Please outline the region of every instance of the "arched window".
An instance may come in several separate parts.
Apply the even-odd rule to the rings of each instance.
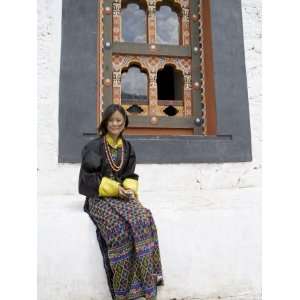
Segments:
[[[180,28],[181,18],[181,9],[179,5],[174,4],[171,6],[168,1],[164,1],[157,4],[156,13],[156,41],[158,44],[162,44],[179,45],[181,42],[181,36],[180,38],[181,32]]]
[[[157,76],[158,99],[159,100],[177,100],[181,101],[183,100],[183,96],[184,80],[183,75],[181,71],[177,70],[171,65],[166,65],[163,69],[158,71]]]
[[[146,24],[147,24],[146,17],[146,3],[143,1],[122,1],[121,19],[122,21],[122,32],[121,41],[125,42],[136,43],[147,43]]]
[[[121,99],[122,103],[126,102],[133,103],[148,103],[148,77],[146,72],[139,67],[135,65],[131,65],[128,69],[124,69],[122,73],[121,80]]]

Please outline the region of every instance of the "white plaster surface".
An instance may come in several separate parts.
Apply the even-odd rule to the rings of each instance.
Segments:
[[[242,0],[246,61],[248,84],[253,152],[253,161],[248,163],[206,164],[172,164],[157,165],[139,164],[136,171],[140,174],[141,200],[153,213],[158,229],[165,280],[165,286],[159,289],[158,300],[165,300],[173,298],[189,300],[195,299],[210,300],[220,299],[241,300],[261,300],[261,231],[260,227],[261,215],[261,112],[261,0]],[[105,277],[100,250],[97,245],[94,226],[82,209],[84,198],[77,193],[77,185],[79,164],[58,164],[58,94],[61,28],[61,0],[38,0],[38,192],[38,288],[39,300],[106,300],[110,299]]]

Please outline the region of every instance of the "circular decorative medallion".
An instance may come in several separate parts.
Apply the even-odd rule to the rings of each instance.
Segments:
[[[109,42],[105,42],[105,48],[109,49],[111,47],[111,43]]]
[[[104,9],[105,14],[109,15],[110,13],[111,15],[111,7],[110,6],[106,6]]]
[[[192,15],[192,20],[195,21],[199,20],[198,19],[198,16],[195,14]]]
[[[155,44],[151,44],[150,46],[150,50],[154,51],[155,49],[156,51],[156,45]]]
[[[196,125],[197,126],[201,126],[202,122],[200,117],[196,117],[194,121]]]
[[[200,84],[197,80],[196,83],[195,81],[193,85],[195,89],[199,89],[200,85]]]
[[[155,116],[153,116],[152,118],[151,116],[150,123],[154,125],[158,124],[158,118]]]
[[[108,78],[107,77],[104,81],[104,85],[106,86],[110,86],[111,84],[111,80]]]

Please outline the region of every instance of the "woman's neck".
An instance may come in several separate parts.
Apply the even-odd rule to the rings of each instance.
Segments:
[[[108,132],[108,135],[112,138],[114,142],[118,142],[117,141],[119,137],[119,135],[114,135]]]

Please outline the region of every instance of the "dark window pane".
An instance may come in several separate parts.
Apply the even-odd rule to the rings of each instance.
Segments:
[[[131,3],[129,4],[128,4],[126,8],[122,9],[121,13],[122,25],[122,41],[126,42],[139,43],[146,43],[146,14],[144,10],[140,8],[137,4]]]
[[[121,81],[121,100],[123,101],[130,100],[134,100],[147,101],[148,99],[148,81],[147,74],[141,72],[140,68],[133,66],[135,67],[130,67],[127,72],[123,72],[122,74]]]
[[[177,13],[175,12],[168,6],[163,5],[157,10],[156,15],[156,26],[157,30],[156,35],[156,42],[159,44],[164,44],[179,45],[179,19]]]
[[[175,70],[173,66],[169,65],[166,65],[163,69],[158,71],[157,77],[158,99],[159,100],[183,100],[183,89],[184,81],[182,72],[178,70]]]

